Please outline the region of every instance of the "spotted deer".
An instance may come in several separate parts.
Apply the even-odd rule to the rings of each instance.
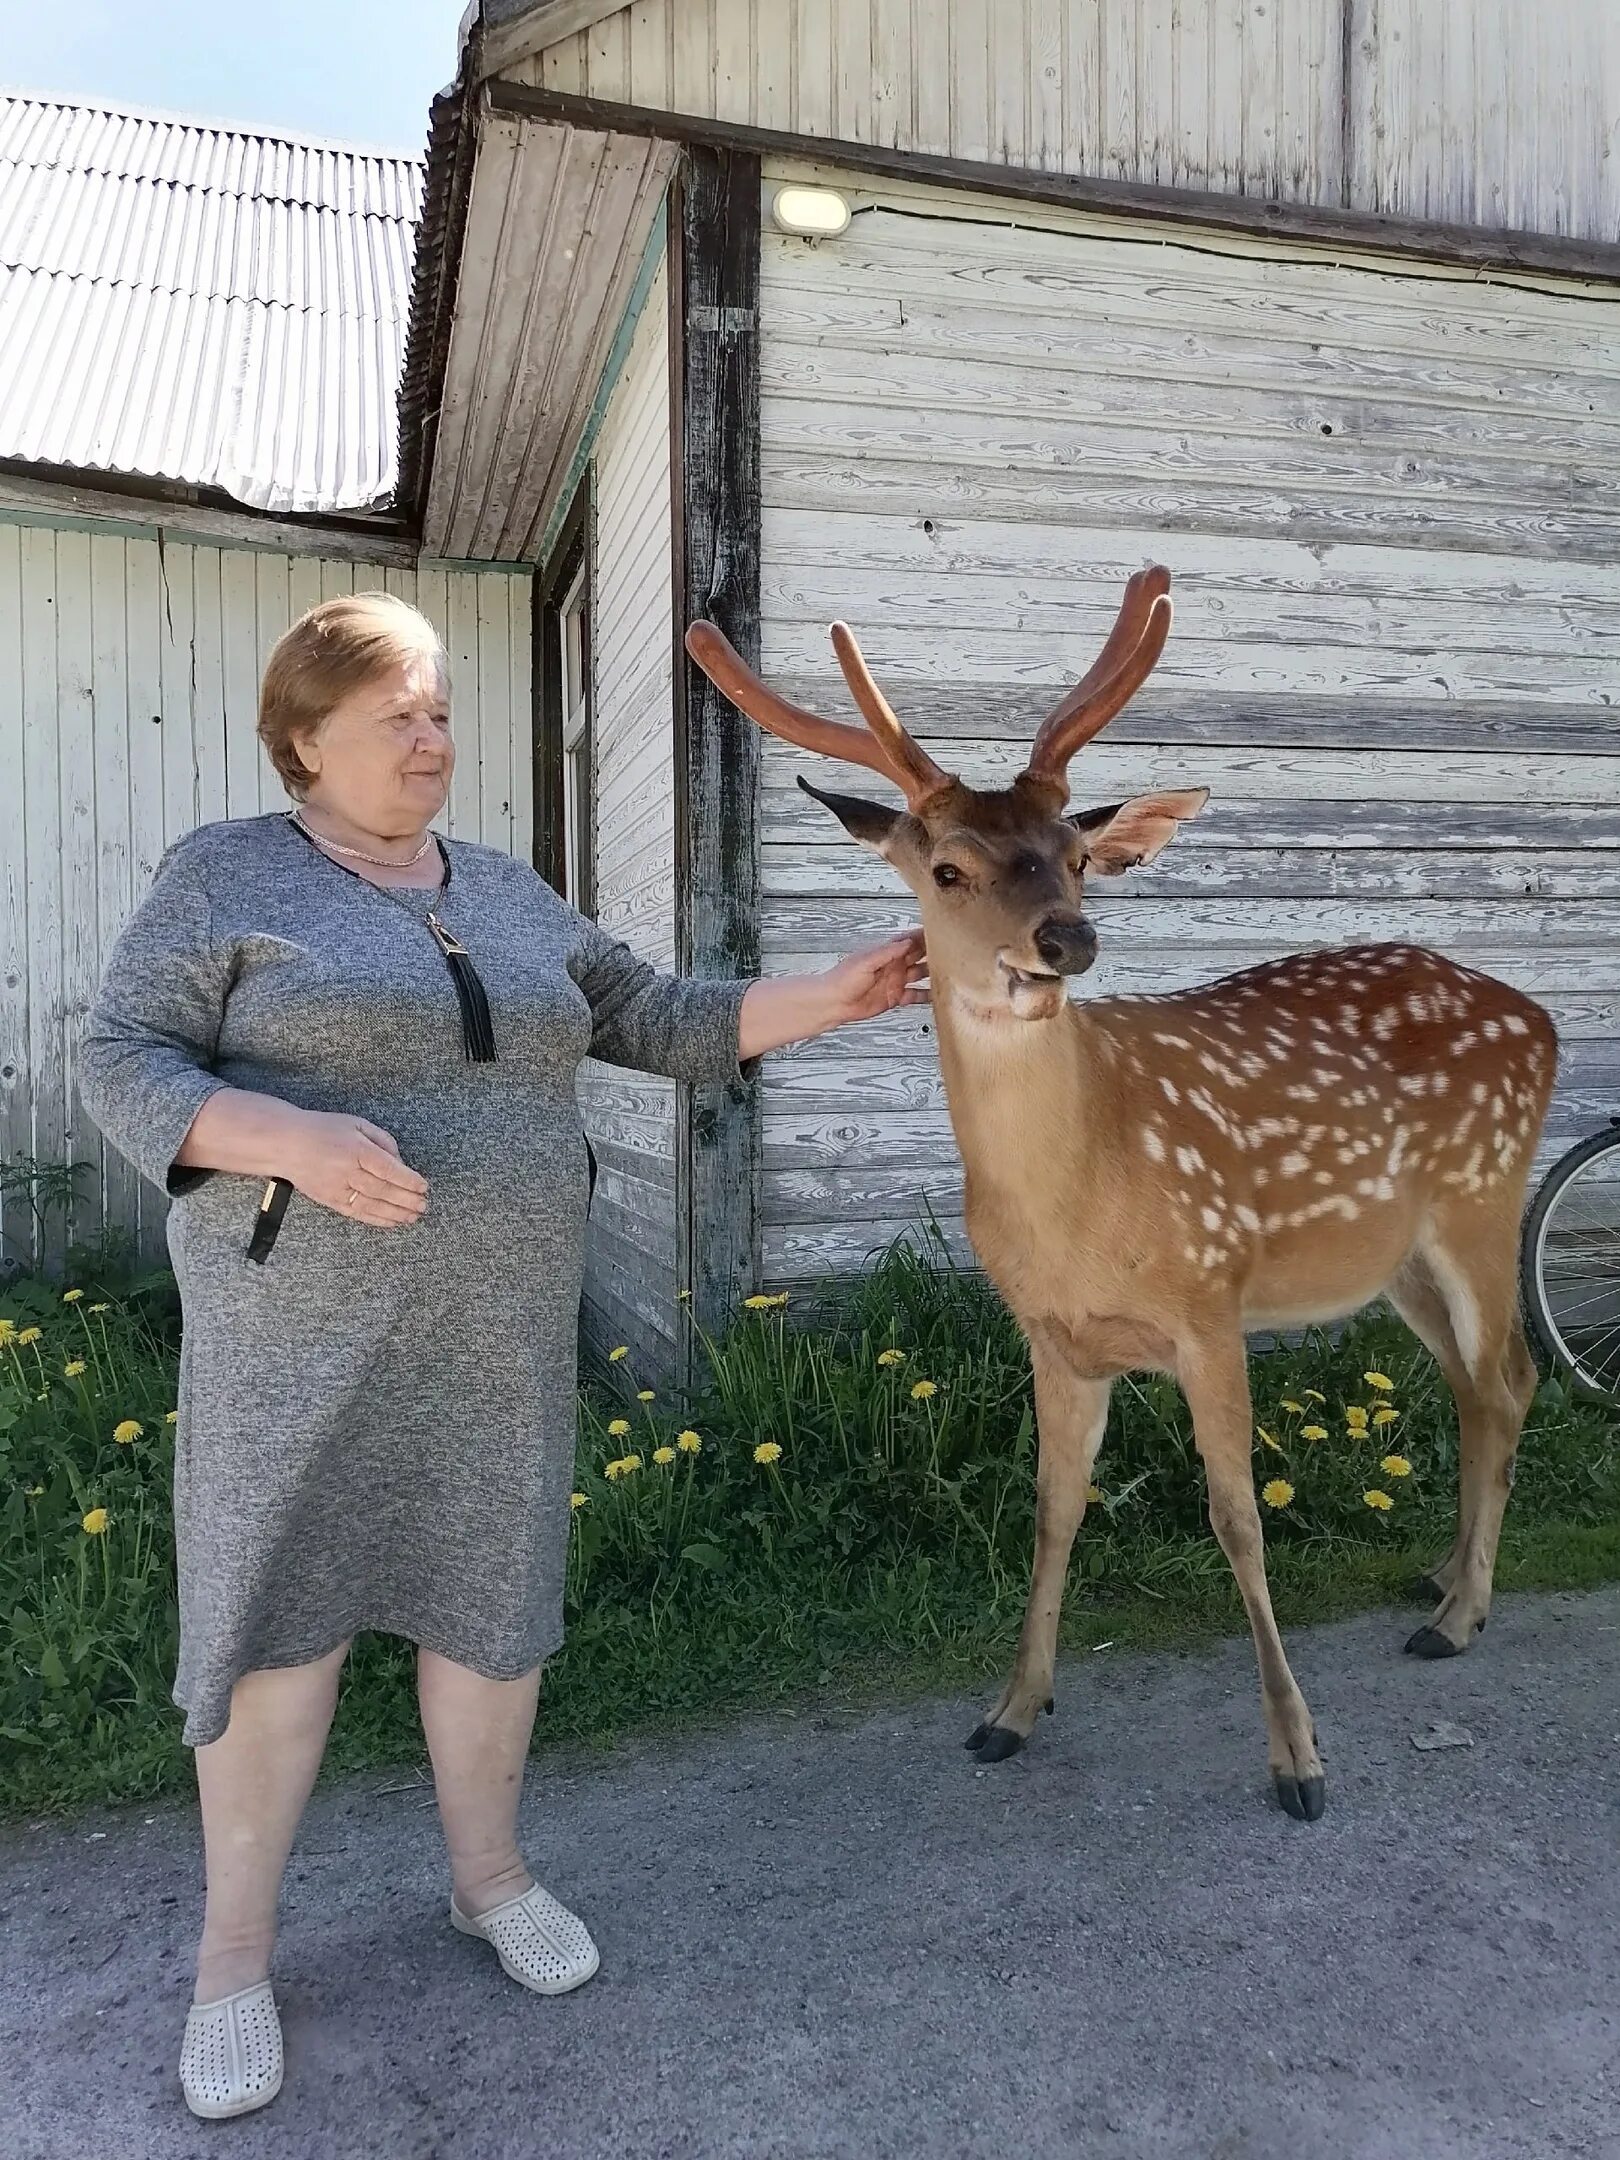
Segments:
[[[1039,728],[1027,767],[1006,790],[976,790],[942,769],[904,729],[841,623],[831,641],[865,729],[808,712],[772,691],[708,622],[690,626],[690,655],[743,714],[788,743],[878,772],[902,791],[905,810],[798,783],[901,876],[920,904],[944,1085],[965,1174],[965,1217],[973,1248],[1030,1343],[1038,1422],[1037,1516],[1031,1592],[1010,1682],[967,1744],[984,1763],[1012,1755],[1051,1707],[1060,1602],[1115,1377],[1138,1368],[1170,1372],[1185,1392],[1207,1481],[1210,1520],[1239,1584],[1256,1647],[1273,1788],[1284,1811],[1306,1822],[1322,1815],[1325,1782],[1312,1717],[1288,1664],[1270,1604],[1254,1478],[1245,1333],[1338,1320],[1383,1293],[1438,1361],[1456,1398],[1461,1439],[1457,1538],[1431,1575],[1438,1606],[1405,1647],[1428,1659],[1460,1654],[1484,1625],[1515,1450],[1537,1376],[1516,1309],[1516,1236],[1527,1177],[1554,1079],[1557,1037],[1546,1013],[1517,991],[1435,952],[1395,943],[1300,953],[1176,994],[1071,1000],[1067,981],[1092,966],[1099,941],[1084,909],[1086,882],[1150,863],[1207,801],[1207,789],[1173,789],[1066,815],[1070,760],[1135,694],[1159,658],[1170,627],[1169,572],[1156,565],[1134,575],[1100,657]]]

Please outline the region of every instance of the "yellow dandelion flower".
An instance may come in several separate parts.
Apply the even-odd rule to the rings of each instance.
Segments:
[[[789,1296],[785,1293],[775,1295],[759,1294],[751,1295],[743,1301],[745,1309],[757,1312],[779,1309],[787,1305]]]
[[[1279,1406],[1284,1410],[1294,1415],[1305,1415],[1303,1403],[1288,1399],[1284,1399]]]
[[[98,1506],[89,1510],[81,1519],[81,1528],[87,1535],[98,1536],[105,1532],[108,1525],[108,1513],[105,1507]]]
[[[1375,1371],[1364,1372],[1363,1378],[1366,1384],[1381,1392],[1393,1392],[1395,1384],[1391,1378],[1381,1372]]]
[[[1291,1483],[1281,1478],[1271,1480],[1262,1488],[1261,1497],[1267,1506],[1276,1509],[1288,1506],[1295,1497],[1295,1489]]]
[[[627,1345],[620,1345],[610,1350],[608,1361],[612,1363],[619,1363],[629,1356],[629,1349]]]
[[[906,1354],[902,1349],[890,1348],[879,1353],[876,1360],[878,1366],[887,1368],[892,1367],[904,1362]]]
[[[576,1491],[571,1493],[570,1499],[571,1509],[576,1511],[588,1505],[588,1496],[582,1492]]]
[[[1302,1437],[1316,1442],[1328,1438],[1327,1429],[1317,1424],[1306,1425],[1301,1429]]]
[[[1387,1493],[1379,1489],[1369,1489],[1362,1494],[1364,1502],[1368,1507],[1381,1512],[1390,1510],[1394,1504],[1392,1497]]]
[[[779,1444],[772,1442],[763,1442],[756,1446],[753,1452],[753,1459],[757,1464],[771,1466],[780,1460],[783,1452]]]
[[[89,1314],[102,1314],[111,1310],[111,1306],[106,1303],[96,1303],[89,1305],[86,1309]]]
[[[1399,1420],[1400,1413],[1391,1406],[1381,1405],[1373,1413],[1371,1422],[1376,1427],[1386,1426]]]
[[[26,1497],[31,1498],[42,1496],[45,1490],[44,1485],[37,1485],[26,1488]]]
[[[10,1342],[15,1336],[17,1332],[15,1322],[8,1318],[0,1318],[0,1345]]]
[[[1397,1454],[1391,1454],[1382,1459],[1380,1467],[1388,1477],[1400,1479],[1412,1474],[1412,1465],[1409,1459]]]
[[[623,1418],[616,1418],[610,1421],[606,1429],[609,1436],[617,1438],[627,1436],[631,1429],[629,1421]]]
[[[637,1400],[642,1403],[649,1403],[655,1400],[655,1391],[648,1389],[644,1389],[637,1392]]]
[[[1279,1452],[1283,1451],[1280,1443],[1266,1428],[1256,1425],[1257,1436],[1266,1447]]]
[[[165,1416],[165,1423],[171,1426],[177,1424],[179,1414],[177,1409],[168,1412]]]
[[[621,1470],[627,1475],[637,1471],[644,1467],[644,1460],[640,1453],[632,1453],[621,1459]]]
[[[623,1462],[616,1458],[607,1462],[604,1466],[603,1474],[607,1481],[616,1482],[623,1474]]]
[[[1352,1406],[1346,1410],[1346,1424],[1350,1434],[1364,1436],[1368,1429],[1368,1414],[1365,1409]]]
[[[70,1304],[82,1300],[84,1293],[80,1288],[71,1288],[63,1293],[62,1302]]]
[[[688,1429],[677,1434],[676,1445],[681,1452],[691,1455],[695,1455],[701,1452],[703,1444],[701,1437],[696,1431]]]
[[[653,1451],[653,1462],[663,1467],[676,1461],[676,1450],[670,1445],[661,1445]]]
[[[1102,1489],[1094,1484],[1090,1484],[1087,1489],[1086,1498],[1088,1504],[1096,1504],[1105,1502],[1105,1495]]]
[[[1324,1404],[1327,1398],[1318,1391],[1305,1388],[1302,1392],[1306,1400]]]
[[[938,1393],[937,1385],[928,1379],[921,1379],[912,1386],[910,1393],[913,1400],[923,1401],[931,1399]]]
[[[80,1358],[68,1362],[64,1367],[64,1377],[71,1379],[82,1376],[87,1369],[86,1362]]]
[[[15,1340],[19,1346],[32,1344],[38,1342],[42,1336],[42,1330],[37,1326],[29,1326],[16,1333]]]
[[[121,1445],[128,1445],[142,1437],[144,1429],[140,1423],[133,1419],[124,1419],[115,1426],[112,1436],[115,1442]]]
[[[690,1289],[683,1288],[677,1292],[677,1300],[681,1302],[687,1302],[691,1301],[693,1293]]]

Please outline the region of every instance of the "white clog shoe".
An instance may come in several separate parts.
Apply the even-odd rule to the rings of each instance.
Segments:
[[[600,1962],[598,1950],[582,1921],[536,1884],[527,1891],[474,1918],[463,1913],[452,1897],[449,1917],[458,1931],[487,1941],[495,1950],[505,1974],[526,1988],[545,1995],[561,1995],[582,1985],[596,1974]]]
[[[283,2081],[283,2048],[280,2021],[269,1980],[208,2004],[194,2005],[188,2014],[179,2067],[186,2102],[192,2113],[205,2119],[224,2119],[264,2107],[277,2096]]]

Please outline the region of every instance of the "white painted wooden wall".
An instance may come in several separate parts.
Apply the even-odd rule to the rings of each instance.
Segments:
[[[1214,801],[1158,864],[1094,895],[1104,957],[1085,990],[1175,989],[1304,944],[1393,937],[1432,943],[1520,985],[1550,1006],[1566,1039],[1556,1143],[1620,1106],[1620,396],[1620,320],[1611,291],[1501,283],[1054,214],[1014,219],[1004,203],[845,179],[857,212],[843,239],[814,247],[766,232],[763,272],[763,660],[788,694],[853,718],[826,641],[827,622],[847,618],[897,707],[941,761],[983,785],[1011,777],[1043,712],[1094,658],[1131,569],[1160,558],[1176,578],[1176,627],[1151,685],[1075,766],[1079,802],[1169,783],[1207,783]],[[926,1015],[908,1014],[771,1059],[764,1083],[764,1263],[783,1282],[854,1265],[931,1203],[957,1215],[957,1167]],[[766,742],[762,778],[763,944],[772,971],[813,964],[915,920],[912,897],[792,783],[799,770],[832,787],[883,795],[881,782]]]
[[[530,576],[427,566],[415,572],[254,549],[195,544],[127,528],[94,529],[0,520],[0,1155],[90,1164],[74,1234],[91,1235],[101,1217],[151,1238],[163,1205],[101,1141],[78,1104],[74,1076],[76,1037],[109,948],[168,844],[200,823],[282,807],[287,799],[255,735],[258,680],[274,639],[310,604],[341,593],[381,586],[421,605],[444,637],[451,657],[459,756],[446,830],[529,856],[532,825]],[[3,1221],[8,1253],[20,1258],[29,1226],[18,1209]]]
[[[671,459],[667,272],[661,266],[651,283],[595,448],[595,574],[592,642],[597,914],[602,925],[648,961],[667,971],[675,964]],[[589,1064],[582,1072],[580,1094],[599,1167],[587,1253],[584,1326],[598,1346],[633,1341],[643,1362],[668,1369],[676,1329],[675,1083]]]
[[[1620,11],[1611,0],[639,0],[504,72],[560,90],[800,133],[1044,170],[1611,241],[1620,223]]]

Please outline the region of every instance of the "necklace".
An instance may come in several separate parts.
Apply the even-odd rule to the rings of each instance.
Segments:
[[[311,829],[295,811],[288,811],[287,820],[320,848],[373,866],[398,869],[412,867],[423,859],[434,842],[434,836],[430,830],[413,856],[402,861],[376,857],[337,842]]]

